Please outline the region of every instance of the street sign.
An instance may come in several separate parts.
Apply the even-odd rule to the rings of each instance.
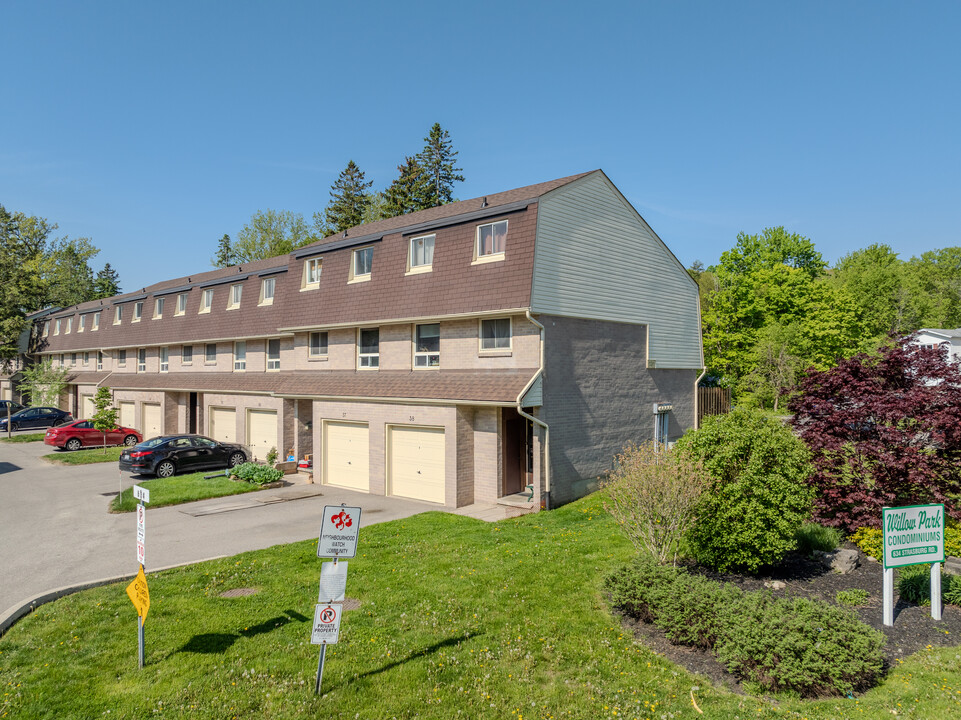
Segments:
[[[150,605],[149,591],[146,578],[142,566],[135,578],[127,587],[126,591],[137,610],[138,616],[145,621]]]
[[[342,605],[323,603],[316,605],[311,640],[311,644],[334,644],[338,642]]]
[[[138,485],[133,485],[133,494],[136,499],[143,502],[150,503],[150,495],[149,490]]]
[[[141,566],[145,565],[145,543],[139,540],[137,542],[137,561]]]
[[[325,506],[318,545],[317,557],[355,558],[360,526],[361,507]]]
[[[138,544],[143,544],[145,541],[145,506],[141,504],[138,504],[137,509],[137,540]]]
[[[348,562],[322,562],[318,602],[327,603],[343,602],[345,598]]]

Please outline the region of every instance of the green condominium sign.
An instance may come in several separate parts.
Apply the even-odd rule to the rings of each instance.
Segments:
[[[906,565],[940,563],[944,561],[944,504],[883,508],[882,513],[883,543],[883,560],[885,568],[892,568]]]

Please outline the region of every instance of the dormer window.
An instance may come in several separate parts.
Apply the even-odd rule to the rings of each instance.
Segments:
[[[86,316],[80,314],[78,324],[78,333],[83,333],[85,329],[85,320]]]
[[[72,329],[72,322],[73,318],[69,317],[66,321],[66,325],[65,334],[70,334]]]
[[[175,314],[177,316],[185,315],[187,304],[188,293],[179,293],[177,301],[177,308]]]
[[[43,327],[42,335],[43,337],[47,337],[49,335],[50,323],[49,321],[45,321]]]
[[[143,302],[136,302],[134,306],[134,311],[133,315],[132,322],[140,322],[142,318],[143,306]]]
[[[115,317],[113,323],[115,325],[121,324],[122,320],[122,314],[123,306],[118,304],[115,309]]]
[[[409,248],[408,265],[408,272],[426,272],[432,270],[432,262],[435,240],[435,235],[410,238]]]
[[[54,331],[54,335],[56,336],[60,334],[60,330],[61,324],[60,318],[55,320]]]
[[[155,298],[155,307],[154,312],[153,319],[161,319],[163,315],[165,300],[162,296],[161,298]]]
[[[272,305],[275,291],[275,278],[264,278],[261,283],[261,295],[259,303],[260,306],[268,305]]]
[[[203,291],[199,313],[209,313],[211,310],[213,302],[213,289],[206,289]]]
[[[322,271],[322,258],[311,258],[304,261],[304,274],[302,284],[302,289],[307,290],[319,288],[320,279]]]
[[[506,241],[508,221],[502,221],[478,226],[475,253],[475,262],[480,262],[503,259],[506,248]]]
[[[92,325],[91,330],[96,332],[99,328],[101,313],[101,311],[96,311],[93,315]]]
[[[238,283],[231,286],[230,299],[227,310],[240,308],[243,286],[244,285]]]
[[[358,282],[367,281],[371,278],[373,247],[371,246],[354,250],[353,252],[349,282]]]

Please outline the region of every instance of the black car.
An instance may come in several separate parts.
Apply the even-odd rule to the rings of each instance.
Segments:
[[[0,417],[6,418],[8,413],[12,414],[24,409],[21,404],[11,400],[0,400]]]
[[[61,425],[74,419],[70,413],[53,407],[32,407],[24,409],[12,414],[10,418],[10,429],[14,430],[34,428],[43,428]],[[8,421],[5,412],[0,418],[0,431],[6,431]]]
[[[216,441],[206,437],[192,434],[157,436],[123,451],[119,460],[119,470],[153,475],[164,478],[169,477],[180,471],[190,472],[212,468],[234,467],[247,461],[248,455],[246,450],[242,445]]]

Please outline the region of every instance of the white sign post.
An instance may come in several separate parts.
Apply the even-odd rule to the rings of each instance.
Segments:
[[[347,562],[338,562],[342,558],[355,558],[359,535],[361,507],[325,506],[318,543],[317,556],[322,558],[333,557],[333,562],[322,563],[318,602],[316,606],[310,643],[321,645],[314,694],[320,694],[327,644],[337,644],[346,588]]]
[[[144,573],[145,557],[145,524],[146,508],[144,503],[149,503],[149,490],[138,485],[133,485],[133,495],[139,501],[137,507],[137,560],[140,567],[140,575]],[[143,614],[138,614],[138,668],[144,668],[145,641],[144,636],[144,618]],[[147,583],[144,578],[144,586]]]
[[[883,553],[884,574],[883,583],[883,625],[893,627],[893,602],[894,568],[917,564],[931,564],[931,617],[940,621],[942,614],[940,567],[944,560],[944,504],[882,508]]]

